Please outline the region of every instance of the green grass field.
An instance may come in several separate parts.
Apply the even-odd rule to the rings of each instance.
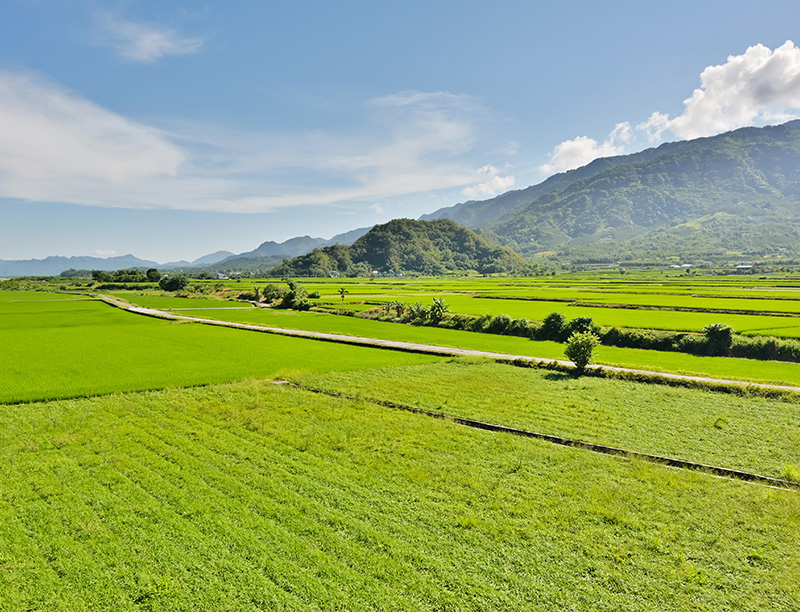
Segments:
[[[216,310],[210,311],[175,311],[176,314],[227,321],[242,322],[275,327],[328,332],[405,341],[555,359],[564,359],[564,345],[556,342],[536,341],[514,337],[369,320],[331,314],[268,309]],[[719,357],[706,357],[679,353],[603,346],[598,348],[596,362],[600,364],[676,373],[792,385],[800,385],[800,364]]]
[[[0,292],[0,462],[0,612],[140,610],[492,610],[725,611],[800,610],[800,493],[468,428],[366,401],[387,400],[506,425],[787,478],[800,479],[800,403],[562,374],[468,359],[446,359],[143,317],[97,302],[52,293]],[[128,300],[152,307],[210,307],[209,311],[186,310],[188,315],[562,358],[563,344],[292,311],[219,309],[232,303],[121,292]],[[632,360],[639,366],[800,383],[800,364],[783,364],[601,347],[602,362]],[[269,378],[284,378],[350,397],[332,397],[273,383]],[[461,286],[479,285],[483,279],[468,279]],[[424,279],[421,288],[433,291],[433,281]]]
[[[37,299],[44,294],[11,294],[5,293],[0,304],[0,333],[3,339],[3,349],[0,353],[0,402],[28,401],[211,383],[279,375],[283,370],[301,368],[320,371],[385,365],[430,362],[433,357],[328,343],[191,324],[174,323],[130,314],[97,301]]]
[[[354,397],[401,403],[426,410],[643,452],[656,454],[784,478],[787,466],[800,472],[800,403],[753,397],[737,397],[708,391],[684,389],[626,381],[576,377],[558,372],[520,368],[492,363],[458,360],[428,365],[300,375],[297,380],[306,385],[335,392],[344,389]]]
[[[551,445],[543,442],[478,431],[416,415],[255,382],[5,407],[0,414],[3,464],[0,479],[0,609],[7,610],[593,610],[796,610],[800,595],[800,495]]]

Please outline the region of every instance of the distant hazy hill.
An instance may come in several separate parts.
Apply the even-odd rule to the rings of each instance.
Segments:
[[[159,266],[156,262],[140,259],[130,254],[128,255],[106,258],[102,258],[87,256],[77,256],[69,257],[53,256],[42,259],[22,260],[0,260],[0,276],[55,276],[68,269],[112,271],[129,268],[147,268]]]
[[[475,270],[484,273],[513,271],[525,265],[525,261],[510,249],[496,246],[470,230],[446,219],[431,221],[418,221],[407,219],[399,219],[374,227],[350,246],[337,245],[320,248],[285,263],[274,270],[272,274],[280,276],[326,276],[333,271],[346,275],[365,275],[374,270],[391,273],[412,272],[427,274],[441,274],[460,271]]]
[[[245,267],[268,263],[274,265],[283,259],[295,257],[307,253],[316,248],[338,244],[349,245],[370,230],[368,226],[337,235],[328,240],[306,236],[292,238],[280,243],[268,240],[252,251],[242,253],[238,255],[233,255],[215,263],[220,264],[213,267],[228,267],[232,266]]]
[[[502,195],[483,202],[467,203],[432,213],[462,218],[471,217],[482,234],[527,255],[553,250],[575,259],[610,259],[665,256],[712,257],[731,251],[753,256],[775,253],[800,254],[800,120],[777,126],[742,129],[708,138],[670,143],[632,155],[599,160],[571,172],[556,175],[531,188]]]

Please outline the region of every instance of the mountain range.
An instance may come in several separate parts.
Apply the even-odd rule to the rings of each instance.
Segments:
[[[710,137],[668,143],[636,153],[597,159],[580,168],[556,174],[538,184],[481,201],[467,201],[420,216],[421,221],[449,219],[478,233],[495,245],[506,246],[526,257],[544,256],[574,262],[664,261],[668,259],[724,260],[773,256],[800,257],[800,121],[791,121],[782,125],[744,128]],[[279,243],[267,240],[254,250],[236,254],[221,250],[195,260],[160,264],[128,255],[105,259],[90,257],[49,257],[42,260],[0,261],[0,276],[56,275],[67,269],[115,270],[127,267],[229,271],[245,268],[263,273],[285,260],[335,245],[354,246],[371,228],[362,228],[326,239],[301,236]],[[353,260],[351,253],[320,251],[327,256],[334,254],[371,267],[381,258],[366,253]],[[425,269],[433,269],[448,258],[435,252],[431,260],[419,259]],[[409,225],[390,226],[406,232]]]
[[[529,257],[547,251],[568,260],[613,261],[624,259],[658,259],[668,257],[758,257],[768,255],[800,255],[800,120],[776,126],[745,128],[707,138],[668,143],[635,154],[599,159],[577,169],[552,176],[540,184],[483,201],[470,201],[423,215],[421,219],[449,218]]]
[[[52,256],[41,259],[19,260],[0,260],[0,276],[56,276],[67,270],[92,270],[113,271],[130,268],[156,268],[160,270],[176,270],[192,268],[234,269],[238,266],[251,265],[255,262],[267,267],[273,267],[284,259],[298,256],[319,247],[336,244],[349,245],[368,231],[370,227],[365,227],[339,234],[330,239],[314,238],[307,236],[292,238],[280,243],[269,241],[263,243],[254,250],[238,254],[227,251],[218,251],[201,257],[193,261],[182,261],[162,263],[138,258],[131,254],[106,258],[87,256]]]

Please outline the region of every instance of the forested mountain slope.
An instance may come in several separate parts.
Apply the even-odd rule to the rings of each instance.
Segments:
[[[781,125],[761,128],[745,128],[712,137],[671,143],[632,155],[598,160],[578,170],[554,176],[537,186],[478,203],[460,205],[455,216],[465,216],[470,209],[475,218],[491,219],[477,224],[481,234],[526,255],[552,250],[573,259],[612,259],[661,256],[712,257],[730,252],[753,256],[777,253],[800,255],[800,120]],[[520,205],[522,193],[535,194],[534,198]],[[510,214],[504,202],[516,198]],[[499,215],[483,214],[491,208]]]
[[[425,274],[441,274],[474,270],[482,273],[509,272],[523,268],[526,264],[521,257],[509,249],[492,244],[484,238],[450,220],[418,221],[407,219],[399,219],[374,227],[351,246],[337,245],[316,249],[309,253],[285,262],[271,273],[277,276],[326,276],[332,272],[347,275],[368,275],[374,270],[385,273],[415,272]]]

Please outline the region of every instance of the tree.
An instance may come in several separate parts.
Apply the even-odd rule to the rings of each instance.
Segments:
[[[592,363],[595,349],[600,342],[599,338],[591,332],[575,332],[568,338],[564,352],[566,357],[574,363],[579,374],[584,372],[588,364]]]
[[[733,342],[733,337],[734,329],[727,325],[720,322],[715,324],[710,324],[703,328],[709,353],[713,355],[723,356],[728,354]]]
[[[308,309],[312,306],[308,300],[308,292],[304,286],[288,278],[281,279],[289,285],[289,291],[285,293],[278,307],[303,311]]]
[[[596,326],[594,325],[592,317],[582,316],[570,320],[566,327],[566,335],[570,335],[577,332],[591,332],[596,333]]]
[[[425,322],[428,316],[429,310],[421,301],[417,301],[417,302],[413,304],[408,306],[408,311],[412,321],[415,321],[421,323]]]
[[[162,275],[156,268],[151,268],[146,271],[146,277],[149,282],[160,282]]]
[[[562,313],[555,312],[548,314],[545,318],[538,334],[541,339],[556,341],[561,341],[567,326],[567,321],[565,316]]]
[[[174,277],[163,277],[159,282],[159,286],[162,290],[167,291],[179,291],[185,288],[188,282],[186,278],[182,276],[176,276]]]
[[[341,309],[343,313],[344,309],[345,295],[350,292],[344,287],[338,288],[338,292],[341,297],[341,304],[342,302]]]
[[[104,282],[110,282],[112,278],[111,274],[105,271],[98,270],[94,270],[91,272],[92,280],[103,283]]]
[[[443,318],[445,313],[449,311],[449,306],[447,306],[443,298],[433,298],[431,306],[429,308],[428,316],[432,322],[437,323]]]

